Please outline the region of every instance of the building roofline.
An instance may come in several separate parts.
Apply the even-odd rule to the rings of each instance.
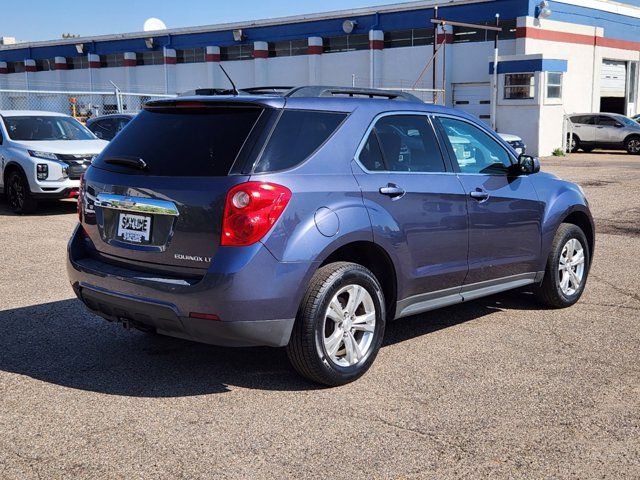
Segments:
[[[479,3],[486,3],[493,0],[419,0],[399,3],[324,12],[236,22],[177,28],[144,32],[135,32],[71,38],[19,43],[11,45],[0,45],[0,51],[16,50],[30,48],[63,45],[73,45],[81,43],[134,39],[154,37],[223,31],[308,22],[322,20],[327,20],[352,16],[361,16],[382,13],[400,12],[409,10],[458,5],[465,5]]]

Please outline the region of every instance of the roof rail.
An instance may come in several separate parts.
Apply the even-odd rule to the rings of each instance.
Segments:
[[[370,88],[346,87],[320,86],[303,86],[292,89],[283,96],[290,97],[350,97],[381,98],[392,100],[411,101],[422,102],[419,98],[409,93],[397,90],[390,90]]]
[[[241,91],[249,94],[256,95],[282,95],[289,91],[295,87],[289,86],[262,86],[260,87],[256,87],[242,88]]]

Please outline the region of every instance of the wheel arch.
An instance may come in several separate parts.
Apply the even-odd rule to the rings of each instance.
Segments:
[[[393,319],[397,297],[397,275],[395,267],[390,255],[386,251],[383,247],[371,241],[365,240],[360,240],[344,244],[333,250],[325,256],[318,268],[337,261],[347,261],[360,264],[370,270],[376,277],[380,283],[384,293],[387,315],[388,319]]]
[[[17,170],[18,171],[22,173],[25,177],[26,179],[26,172],[25,172],[23,167],[17,162],[13,161],[9,161],[5,166],[3,172],[3,184],[7,185],[6,184],[6,181],[10,173]]]
[[[566,215],[563,219],[561,223],[566,223],[575,225],[581,229],[585,235],[587,239],[589,249],[589,253],[592,259],[595,245],[595,231],[593,223],[589,215],[585,212],[581,210],[574,210],[574,211]]]

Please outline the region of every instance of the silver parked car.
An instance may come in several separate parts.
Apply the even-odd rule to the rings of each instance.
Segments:
[[[575,114],[570,117],[573,124],[573,134],[571,140],[571,151],[574,152],[580,149],[588,153],[595,148],[623,149],[632,154],[640,154],[640,124],[623,115],[610,113],[601,113],[599,114]]]

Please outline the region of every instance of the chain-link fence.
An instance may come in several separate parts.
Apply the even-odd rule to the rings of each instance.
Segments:
[[[167,95],[152,93],[138,93],[122,92],[116,88],[112,91],[65,91],[41,90],[0,89],[0,110],[25,110],[52,111],[71,115],[83,121],[90,117],[95,116],[116,113],[137,113],[148,100],[173,97],[173,95]]]

